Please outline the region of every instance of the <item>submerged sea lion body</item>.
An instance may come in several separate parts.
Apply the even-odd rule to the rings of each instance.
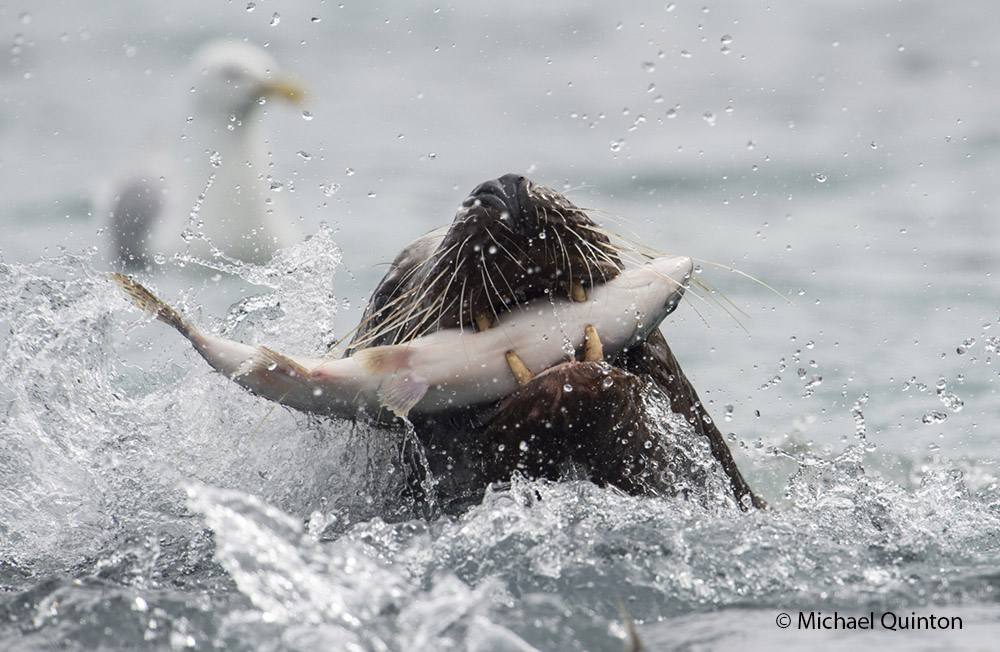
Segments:
[[[557,479],[571,469],[602,485],[609,484],[633,494],[674,494],[673,476],[660,470],[678,466],[675,454],[659,445],[657,429],[646,407],[647,400],[661,400],[685,419],[696,436],[706,440],[741,509],[764,506],[743,478],[724,440],[659,330],[655,328],[644,340],[626,348],[605,362],[571,362],[543,372],[497,404],[414,418],[412,423],[424,449],[411,466],[418,480],[430,470],[439,502],[459,505],[478,499],[487,483],[507,481],[513,473]],[[545,296],[576,296],[618,276],[625,266],[607,236],[589,216],[562,195],[517,175],[506,175],[479,185],[461,205],[453,223],[419,238],[401,252],[373,294],[349,350],[355,353],[367,347],[398,343],[444,328],[487,323],[517,305]]]

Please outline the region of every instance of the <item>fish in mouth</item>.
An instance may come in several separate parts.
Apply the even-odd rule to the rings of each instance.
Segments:
[[[660,444],[657,419],[649,403],[660,401],[689,424],[692,437],[704,437],[740,508],[765,507],[742,477],[729,450],[659,330],[660,322],[675,308],[690,280],[693,263],[684,256],[659,256],[626,270],[621,249],[587,214],[562,195],[518,175],[507,175],[478,185],[461,206],[453,223],[419,238],[402,250],[374,292],[342,358],[290,356],[201,333],[136,281],[112,274],[136,303],[181,332],[213,367],[254,393],[296,409],[345,418],[366,414],[385,423],[390,415],[407,418],[422,447],[402,449],[413,504],[459,509],[480,499],[488,484],[509,481],[514,474],[557,480],[571,473],[638,495],[669,495],[688,492],[690,484],[677,481],[683,451]]]
[[[685,256],[666,256],[631,269],[595,287],[586,301],[534,299],[500,315],[492,328],[480,332],[453,327],[434,331],[399,344],[368,347],[341,358],[284,355],[261,345],[255,347],[198,330],[141,284],[121,274],[111,274],[137,305],[180,332],[213,368],[254,394],[305,412],[350,419],[366,414],[378,420],[385,411],[402,418],[447,413],[493,403],[509,395],[527,381],[527,365],[548,369],[579,349],[585,362],[598,362],[644,340],[678,304],[690,279],[694,264]]]

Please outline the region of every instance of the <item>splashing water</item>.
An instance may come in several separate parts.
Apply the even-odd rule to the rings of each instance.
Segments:
[[[554,483],[514,478],[509,485],[490,487],[482,501],[461,514],[422,520],[395,509],[404,482],[393,433],[363,425],[329,421],[275,409],[209,370],[183,343],[130,307],[87,257],[65,256],[24,266],[0,265],[0,304],[5,320],[0,378],[8,416],[0,427],[0,511],[1,647],[29,642],[28,650],[70,642],[70,649],[189,649],[528,650],[619,649],[625,634],[617,605],[622,602],[648,641],[666,640],[666,628],[688,630],[725,613],[745,627],[765,628],[777,612],[811,608],[842,611],[943,609],[949,605],[995,603],[1000,546],[1000,489],[993,483],[972,490],[961,470],[933,465],[909,488],[866,472],[866,459],[876,451],[865,418],[865,393],[851,407],[855,430],[843,450],[823,458],[808,450],[769,449],[754,460],[756,466],[791,469],[772,510],[743,513],[734,505],[706,446],[685,436],[687,424],[648,395],[647,413],[680,466],[659,471],[673,474],[680,497],[635,498],[579,480]],[[331,287],[340,259],[328,229],[282,253],[267,267],[239,266],[221,272],[266,288],[224,312],[207,305],[199,323],[240,339],[303,351],[326,348],[337,303]],[[947,410],[960,406],[945,382],[935,392]],[[199,302],[188,290],[182,309]],[[979,621],[996,618],[987,608]]]

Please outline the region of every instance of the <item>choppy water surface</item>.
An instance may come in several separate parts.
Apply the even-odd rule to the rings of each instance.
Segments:
[[[623,604],[649,649],[830,649],[871,644],[890,649],[993,649],[1000,630],[1000,491],[997,462],[1000,301],[996,191],[1000,48],[992,34],[999,11],[990,2],[845,4],[823,9],[792,2],[636,3],[623,10],[605,4],[507,3],[502,11],[415,3],[301,3],[294,9],[260,1],[212,6],[181,2],[152,11],[132,3],[0,6],[8,59],[0,65],[0,316],[0,587],[0,648],[16,650],[619,650],[625,637]],[[132,309],[107,277],[99,221],[88,214],[98,181],[123,167],[154,122],[184,105],[183,58],[204,39],[223,34],[264,43],[314,90],[303,109],[268,108],[264,119],[280,191],[311,237],[263,267],[169,262],[142,279],[200,325],[284,351],[317,351],[347,333],[387,259],[410,238],[448,220],[465,192],[486,178],[518,170],[602,211],[598,219],[650,246],[703,258],[702,274],[732,300],[731,316],[692,296],[663,327],[683,365],[729,438],[746,476],[774,509],[745,515],[726,500],[632,498],[579,481],[548,483],[514,480],[463,513],[418,519],[398,504],[402,472],[387,431],[274,409],[210,371],[176,334]],[[777,627],[778,614],[958,616],[963,630],[825,631]],[[735,267],[767,283],[776,293],[724,268]]]

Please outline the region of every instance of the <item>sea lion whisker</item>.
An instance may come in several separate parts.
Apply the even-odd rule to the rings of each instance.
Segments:
[[[695,294],[694,296],[714,309],[730,318],[743,330],[749,333],[748,329],[744,325],[738,316],[733,313],[726,304],[732,306],[734,310],[747,318],[751,318],[750,316],[734,304],[723,294],[714,289],[709,290],[701,279],[693,278],[691,285],[699,288],[703,292],[700,294]],[[721,300],[717,297],[712,295],[717,295],[723,298]]]
[[[588,214],[596,214],[601,216],[606,220],[613,221],[616,225],[630,232],[633,237],[640,238],[631,224],[635,224],[635,220],[614,212],[603,209],[582,208],[582,210]],[[593,223],[600,228],[605,230],[606,235],[619,235],[617,232],[607,229],[599,224],[594,219]]]
[[[399,331],[392,342],[397,344],[408,342],[421,334],[429,318],[429,314],[440,301],[437,300],[426,308],[422,308],[418,311],[412,311],[406,314],[406,319],[396,327]],[[414,320],[415,316],[420,316],[420,320]]]
[[[613,256],[604,249],[587,240],[580,239],[578,242],[583,244],[592,255],[598,262],[603,261],[619,269],[623,268],[622,261],[617,256]],[[587,260],[591,257],[578,247],[578,251],[583,259]]]
[[[709,322],[695,304],[695,299],[703,304],[723,314],[732,319],[740,328],[746,332],[748,331],[741,321],[717,298],[712,296],[712,292],[707,291],[701,279],[695,277],[691,277],[687,290],[682,298],[691,308],[706,327],[711,327]],[[692,287],[698,288],[701,292],[691,292]],[[672,279],[666,279],[674,282]]]
[[[507,290],[505,296],[512,298],[516,296],[516,293],[505,274],[502,273],[502,271],[498,265],[494,264],[498,272],[501,272],[500,274],[498,274],[500,278],[503,282]],[[505,305],[506,308],[506,302]]]
[[[507,258],[522,270],[526,271],[526,267],[521,262],[522,258],[527,258],[527,254],[519,247],[517,247],[519,255],[514,255],[501,240],[496,237],[488,228],[484,229],[484,230],[489,239],[496,245],[498,249],[503,251]]]
[[[425,268],[430,265],[432,261],[441,259],[449,255],[459,243],[452,243],[442,250],[435,250],[430,252],[421,260],[415,263],[404,273],[400,279],[399,284],[404,285],[412,278],[424,272]]]
[[[389,302],[368,319],[372,320],[382,317],[385,312],[389,311],[366,338],[369,342],[381,337],[390,332],[403,328],[414,312],[411,306],[407,308],[405,301],[422,289],[418,286],[407,291]]]
[[[344,350],[351,349],[360,350],[366,348],[374,342],[395,330],[400,331],[416,316],[432,308],[433,304],[417,311],[414,304],[407,305],[405,302],[413,296],[420,294],[423,290],[422,286],[417,286],[406,291],[389,302],[373,314],[365,318],[352,332],[356,332],[373,322],[377,324],[362,337],[348,345]],[[392,344],[401,341],[398,333],[392,340]],[[340,347],[334,346],[329,351],[334,351]],[[374,322],[387,313],[380,322]]]
[[[639,236],[633,233],[633,237],[629,237],[617,231],[614,231],[596,223],[589,223],[587,224],[581,224],[579,228],[587,230],[593,234],[602,236],[607,239],[610,244],[617,249],[623,251],[627,249],[621,245],[613,244],[614,241],[619,241],[628,245],[628,249],[645,251],[650,255],[655,257],[658,252],[650,246],[642,243],[638,240]]]
[[[710,296],[718,296],[721,303],[727,304],[744,317],[750,318],[751,316],[734,303],[720,290],[712,283],[700,277],[695,277],[692,282],[695,287]]]
[[[793,304],[793,301],[776,289],[759,279],[751,275],[736,268],[709,260],[696,258],[692,258],[692,260],[717,267],[737,274],[746,278],[762,286],[770,291],[774,294],[782,298],[789,304]]]
[[[586,269],[589,279],[590,287],[594,287],[595,281],[593,271],[593,267],[590,262],[584,251],[580,247],[579,242],[574,242],[573,245],[576,249],[580,255],[582,260],[586,261]]]
[[[571,295],[575,299],[579,301],[585,300],[585,294],[583,299],[577,299],[575,287],[579,285],[582,292],[582,285],[575,281],[573,277],[574,269],[570,255],[564,239],[560,231],[556,231],[555,233],[562,256],[563,268],[568,270],[568,275],[567,283],[569,284]]]
[[[486,269],[487,261],[481,251],[481,258],[482,264],[480,268],[480,274],[483,280],[483,285],[485,288],[488,284],[493,289],[497,297],[501,294],[499,290],[493,282],[492,275],[488,274]],[[489,292],[485,292],[485,294],[492,316],[496,316],[498,313]],[[479,324],[479,316],[474,315],[475,322]],[[480,330],[485,330],[484,328],[480,328]],[[472,310],[471,305],[469,310]]]

